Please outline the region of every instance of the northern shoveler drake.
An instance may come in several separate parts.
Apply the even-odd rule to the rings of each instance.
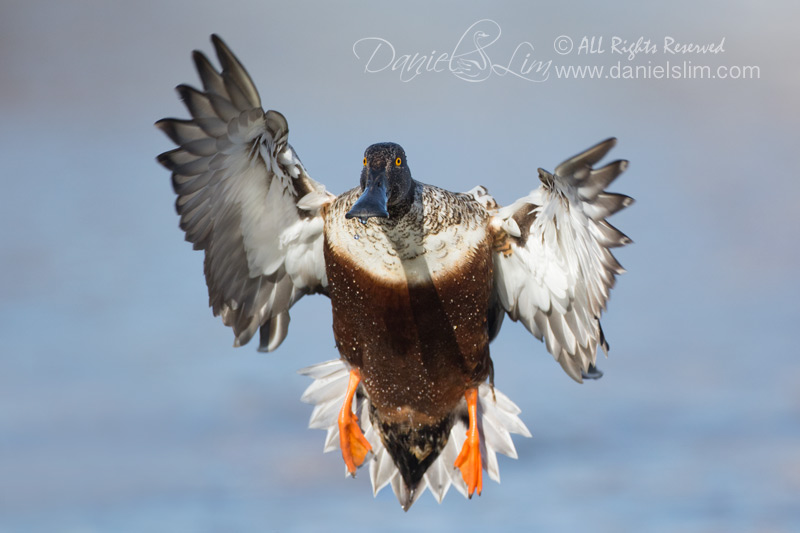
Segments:
[[[288,123],[280,112],[262,109],[259,94],[246,70],[219,37],[211,36],[222,68],[219,73],[201,52],[193,53],[203,90],[181,85],[177,89],[193,118],[160,120],[157,124],[179,147],[157,158],[172,173],[180,224],[195,249],[205,250],[205,272],[212,311],[234,330],[236,346],[244,345],[259,331],[261,351],[276,350],[288,333],[290,307],[306,294],[323,294],[331,299],[334,337],[341,358],[300,371],[315,379],[302,399],[316,404],[310,426],[328,429],[325,451],[339,447],[349,475],[369,461],[374,492],[390,483],[405,510],[428,487],[440,502],[451,485],[469,497],[482,491],[482,470],[499,481],[495,452],[517,457],[510,433],[531,436],[518,417],[519,409],[494,387],[489,345],[498,333],[505,315],[524,324],[575,381],[601,376],[595,365],[597,347],[608,350],[599,319],[617,275],[624,271],[609,250],[631,241],[604,219],[633,202],[629,197],[604,191],[628,164],[619,160],[597,169],[593,168],[616,143],[611,138],[558,165],[553,174],[539,168],[540,187],[510,205],[501,208],[482,186],[465,193],[454,193],[414,180],[404,148],[388,141],[369,146],[364,153],[358,186],[335,197],[310,177],[288,140]]]

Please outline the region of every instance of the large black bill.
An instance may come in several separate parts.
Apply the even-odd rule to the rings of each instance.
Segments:
[[[345,216],[349,218],[357,217],[363,221],[371,217],[388,218],[386,187],[386,174],[383,172],[378,175],[370,174],[365,189],[362,194]]]

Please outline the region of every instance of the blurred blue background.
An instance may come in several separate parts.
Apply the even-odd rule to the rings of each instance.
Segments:
[[[0,228],[0,531],[275,531],[337,529],[434,530],[536,529],[542,531],[800,531],[800,358],[797,353],[800,192],[797,166],[800,78],[796,24],[800,10],[794,2],[649,5],[423,3],[187,2],[9,1],[0,4]],[[321,453],[325,433],[306,429],[311,407],[298,402],[309,381],[295,370],[336,356],[326,298],[306,298],[294,308],[289,338],[275,354],[232,348],[233,335],[208,310],[201,255],[182,240],[168,174],[153,158],[172,144],[153,127],[154,120],[187,114],[172,88],[179,83],[199,84],[189,56],[192,48],[212,52],[208,36],[221,33],[249,70],[266,106],[287,116],[291,140],[312,176],[337,194],[356,185],[365,146],[389,139],[403,144],[416,179],[460,191],[484,183],[501,203],[509,203],[538,184],[534,174],[611,135],[620,138],[611,158],[628,158],[632,165],[611,189],[634,196],[638,203],[611,220],[636,241],[616,254],[629,273],[620,278],[603,324],[612,347],[602,380],[577,386],[521,326],[508,321],[493,348],[497,386],[520,406],[533,439],[516,438],[519,460],[501,459],[502,485],[487,481],[482,497],[467,501],[453,491],[440,506],[427,494],[404,514],[388,488],[373,501],[367,473],[346,480],[340,455]],[[532,57],[558,65],[656,65],[687,60],[697,65],[758,66],[759,79],[557,79],[534,83],[507,76],[472,84],[447,73],[425,73],[406,83],[391,69],[369,74],[351,49],[361,37],[385,38],[402,54],[451,51],[470,24],[491,18],[503,31],[489,54],[500,65],[526,40],[534,46]],[[660,49],[665,36],[694,43],[725,42],[720,55],[668,56]],[[652,39],[659,52],[630,59],[609,52],[611,37]],[[603,36],[606,54],[576,55],[582,36]],[[559,56],[552,43],[562,34],[574,39],[574,53]]]

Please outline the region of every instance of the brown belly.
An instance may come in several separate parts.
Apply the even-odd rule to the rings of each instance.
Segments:
[[[435,280],[409,285],[405,283],[386,284],[377,280],[344,257],[338,255],[325,243],[325,258],[333,315],[334,334],[340,354],[351,365],[359,369],[370,400],[385,422],[411,421],[415,424],[432,424],[449,415],[463,397],[464,392],[487,378],[491,366],[487,320],[489,299],[492,286],[492,268],[489,248],[482,245],[460,271]]]

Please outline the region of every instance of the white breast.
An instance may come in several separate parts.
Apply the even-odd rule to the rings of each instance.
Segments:
[[[475,250],[486,238],[486,229],[482,226],[450,226],[435,234],[424,234],[424,227],[413,228],[409,225],[387,226],[374,219],[369,219],[366,224],[356,221],[334,227],[328,236],[334,250],[346,253],[353,262],[376,278],[387,283],[426,283],[459,269]]]
[[[356,219],[346,219],[345,215],[360,194],[360,190],[354,189],[343,194],[333,203],[326,219],[326,236],[331,249],[382,282],[410,284],[429,283],[461,269],[476,253],[486,253],[488,211],[470,196],[451,192],[417,182],[416,200],[407,213],[399,220],[372,218],[363,223]]]

